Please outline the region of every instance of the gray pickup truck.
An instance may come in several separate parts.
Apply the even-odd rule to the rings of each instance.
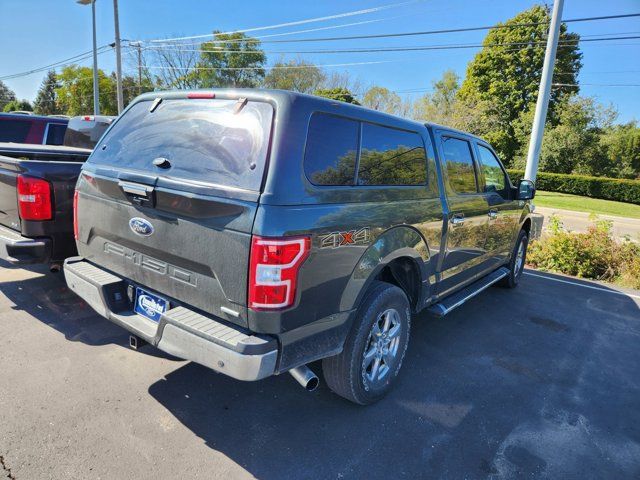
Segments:
[[[325,381],[334,392],[358,404],[370,404],[385,395],[398,375],[408,345],[412,315],[425,309],[441,317],[494,283],[514,288],[521,277],[532,227],[531,206],[535,186],[528,180],[514,186],[490,145],[478,137],[441,126],[415,122],[341,102],[288,92],[257,90],[212,90],[146,94],[136,99],[112,125],[85,164],[77,184],[75,200],[75,233],[80,257],[67,259],[64,269],[68,286],[103,316],[131,332],[132,345],[148,342],[162,350],[241,380],[256,380],[289,371],[307,389],[314,389],[319,380],[307,365],[321,359]]]

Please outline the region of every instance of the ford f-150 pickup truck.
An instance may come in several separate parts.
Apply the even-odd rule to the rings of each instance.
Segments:
[[[535,196],[533,183],[524,179],[514,186],[491,146],[480,138],[442,126],[415,122],[345,103],[290,92],[224,89],[203,91],[152,93],[138,97],[109,129],[82,169],[75,195],[75,234],[80,257],[67,259],[64,269],[68,286],[103,316],[131,332],[132,345],[143,340],[170,354],[196,362],[240,380],[256,380],[287,371],[310,390],[319,380],[306,364],[321,359],[325,380],[334,392],[354,402],[367,405],[384,396],[399,373],[409,339],[412,315],[425,309],[441,317],[494,283],[514,288],[521,278],[532,224],[530,200]]]

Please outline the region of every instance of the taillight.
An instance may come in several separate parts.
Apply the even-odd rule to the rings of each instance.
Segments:
[[[309,237],[294,237],[274,238],[254,236],[252,240],[250,259],[249,290],[248,295],[249,307],[254,310],[279,309],[291,306],[294,302],[299,270],[302,264],[308,256],[311,242]]]
[[[19,214],[22,220],[48,220],[52,219],[51,187],[49,182],[42,179],[19,175],[17,178],[17,187]]]
[[[73,204],[73,225],[74,239],[78,241],[79,233],[78,235],[79,230],[78,223],[78,191],[76,190],[74,191]]]

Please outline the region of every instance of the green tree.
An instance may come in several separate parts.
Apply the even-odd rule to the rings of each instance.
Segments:
[[[136,97],[140,94],[153,91],[157,88],[150,76],[143,75],[139,86],[138,78],[128,75],[122,77],[123,93],[123,102],[125,107]]]
[[[63,113],[58,106],[56,90],[60,87],[55,70],[50,70],[47,73],[41,84],[34,102],[34,111],[39,114],[44,115],[50,115]]]
[[[451,70],[443,72],[442,79],[432,82],[432,91],[417,101],[414,107],[414,116],[417,120],[431,122],[444,125],[466,131],[481,136],[485,136],[498,127],[498,120],[495,110],[490,101],[473,98],[462,99],[458,94],[460,87],[460,80],[457,74]]]
[[[7,103],[17,100],[16,99],[15,93],[5,84],[0,80],[0,109],[3,110]]]
[[[605,150],[601,144],[601,134],[611,127],[617,115],[615,111],[596,102],[593,98],[570,95],[562,100],[558,105],[556,124],[548,120],[546,124],[540,153],[539,170],[556,173],[576,173],[592,175],[615,175],[614,166],[607,158]],[[519,149],[515,166],[522,168],[525,166],[528,146],[528,133],[531,128],[535,105],[526,111],[514,125],[515,134],[526,139]]]
[[[616,177],[633,179],[634,178],[640,179],[640,128],[637,122],[633,121],[626,124],[613,126],[609,128],[601,135],[600,140],[601,145],[605,152],[608,162],[611,166]]]
[[[201,45],[200,60],[191,76],[197,78],[199,86],[204,88],[219,87],[256,87],[261,84],[265,76],[264,66],[266,62],[266,55],[260,47],[260,42],[256,39],[247,36],[242,32],[226,34],[214,32],[214,40],[210,42],[205,42]]]
[[[33,111],[32,105],[26,100],[13,100],[4,105],[3,112],[24,111]]]
[[[348,89],[340,87],[336,88],[331,88],[329,89],[323,88],[315,90],[313,94],[319,96],[335,100],[353,104],[360,105],[360,103]]]
[[[325,79],[324,73],[316,66],[302,59],[295,59],[288,62],[281,61],[274,64],[264,79],[264,86],[268,88],[288,90],[304,93],[310,93],[319,88]]]
[[[400,96],[384,87],[377,86],[373,86],[364,93],[362,100],[362,105],[369,108],[393,114],[401,114],[403,105],[402,100]]]
[[[72,65],[64,68],[58,77],[60,83],[60,87],[56,89],[59,105],[62,111],[70,116],[91,114],[94,110],[93,101],[93,73],[91,67],[81,67],[76,65]],[[113,77],[105,74],[102,70],[98,70],[99,97],[100,109],[102,115],[117,115],[116,85]]]
[[[455,120],[456,112],[459,108],[458,92],[460,88],[460,77],[452,70],[448,70],[443,73],[442,79],[432,82],[432,92],[425,94],[423,98],[418,101],[417,110],[423,119],[446,125],[451,126]]]
[[[549,10],[544,6],[536,5],[489,31],[483,43],[483,48],[468,65],[465,79],[459,91],[460,98],[467,101],[489,101],[498,116],[499,122],[495,129],[487,132],[487,138],[493,145],[509,165],[525,139],[515,136],[513,124],[523,112],[529,110],[536,101],[540,82],[550,15]],[[567,26],[562,24],[560,34],[560,46],[557,53],[554,73],[558,83],[571,85],[553,88],[549,106],[549,117],[553,126],[557,123],[557,106],[564,95],[578,92],[577,77],[582,64],[581,60],[582,56],[578,48],[579,34],[567,33]],[[517,24],[521,26],[509,28],[503,28]]]

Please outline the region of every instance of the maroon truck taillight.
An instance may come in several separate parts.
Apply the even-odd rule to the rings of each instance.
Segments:
[[[311,242],[309,237],[284,237],[280,238],[253,236],[251,246],[248,300],[250,308],[254,310],[270,310],[286,308],[294,303],[300,267],[309,255]]]
[[[78,218],[78,191],[76,190],[74,191],[73,202],[73,226],[74,238],[77,242],[79,236],[78,231],[79,233]]]
[[[20,218],[24,220],[33,220],[37,221],[44,220],[52,220],[51,186],[49,182],[43,179],[21,175],[18,175],[17,181],[18,206]]]

